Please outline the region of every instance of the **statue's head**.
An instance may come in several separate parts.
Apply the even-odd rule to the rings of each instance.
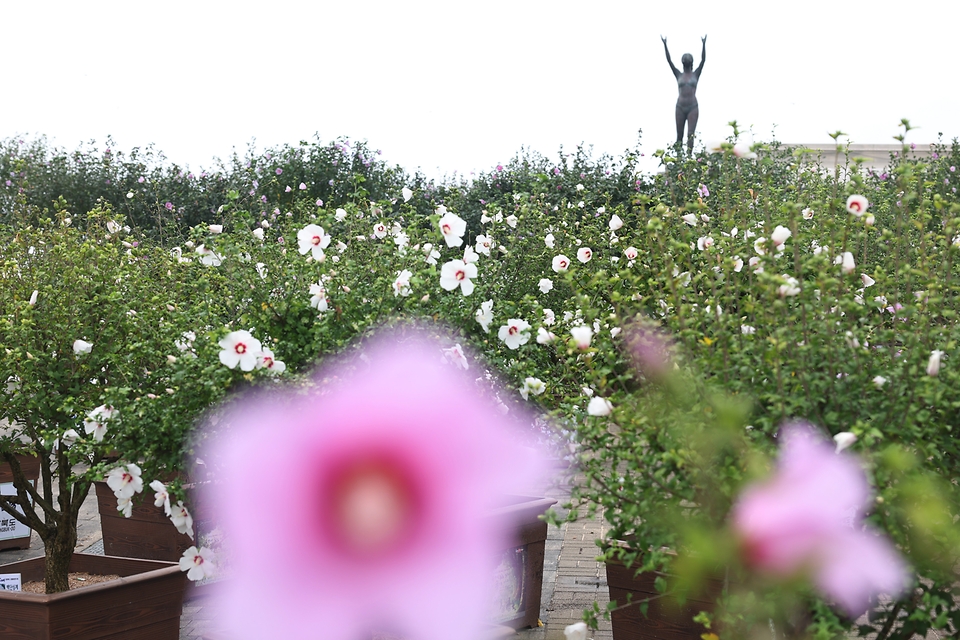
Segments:
[[[681,59],[682,64],[685,69],[689,69],[692,68],[693,62],[693,56],[689,53],[684,53]]]

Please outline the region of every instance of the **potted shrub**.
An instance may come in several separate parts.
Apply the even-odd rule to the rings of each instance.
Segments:
[[[75,222],[60,202],[55,213],[40,215],[38,225],[5,226],[0,258],[6,290],[0,301],[0,346],[5,355],[0,364],[0,377],[8,382],[0,417],[8,423],[0,440],[0,458],[9,465],[17,495],[0,497],[2,512],[33,528],[44,544],[44,558],[10,570],[23,573],[24,579],[44,579],[46,595],[8,594],[3,597],[4,620],[21,620],[35,637],[45,637],[30,619],[48,605],[77,610],[79,601],[93,596],[66,594],[70,569],[131,575],[144,572],[142,577],[118,581],[108,589],[134,586],[137,591],[150,576],[158,578],[164,604],[150,604],[166,611],[140,621],[149,626],[156,617],[172,621],[163,625],[173,629],[179,614],[185,580],[175,565],[148,563],[122,565],[108,559],[85,558],[75,554],[78,512],[94,481],[114,467],[120,441],[113,438],[124,418],[120,403],[131,388],[148,387],[153,372],[167,360],[164,343],[173,327],[163,319],[167,302],[175,293],[166,275],[172,263],[169,252],[138,247],[107,210],[97,210]],[[28,480],[20,455],[28,455],[40,465],[40,478],[36,487]],[[33,613],[11,614],[9,607],[22,604]],[[128,473],[118,480],[131,484],[139,479]],[[109,588],[102,585],[92,588],[96,593]]]

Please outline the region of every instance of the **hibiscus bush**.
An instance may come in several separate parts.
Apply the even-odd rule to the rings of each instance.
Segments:
[[[636,154],[594,160],[582,151],[554,162],[528,153],[471,181],[439,185],[386,169],[359,147],[308,146],[234,163],[212,217],[178,222],[174,232],[136,241],[105,207],[69,225],[62,210],[39,225],[7,230],[19,248],[4,261],[12,277],[55,245],[113,253],[110,269],[92,269],[113,305],[108,316],[89,313],[107,300],[93,297],[72,320],[46,324],[94,346],[76,359],[69,349],[22,346],[49,339],[21,319],[40,310],[45,290],[21,275],[6,311],[3,344],[16,354],[0,374],[38,397],[71,397],[68,410],[32,417],[38,403],[4,414],[13,424],[44,424],[38,456],[52,456],[52,441],[73,427],[69,456],[84,453],[99,434],[121,459],[113,464],[86,453],[91,478],[113,473],[115,491],[129,504],[152,478],[155,500],[187,529],[176,483],[201,476],[189,430],[198,417],[246,386],[306,384],[315,365],[348,349],[386,323],[443,322],[437,358],[472,373],[506,412],[532,405],[539,416],[529,431],[574,465],[577,482],[570,502],[601,509],[612,530],[603,552],[642,569],[674,570],[683,579],[663,587],[681,594],[721,567],[728,586],[718,609],[699,618],[721,637],[743,637],[772,623],[786,635],[832,638],[856,631],[889,639],[960,627],[953,571],[960,543],[953,523],[960,511],[954,413],[958,408],[955,262],[960,248],[960,208],[953,185],[960,147],[939,145],[928,159],[915,159],[906,145],[884,172],[865,171],[838,146],[838,170],[825,170],[808,151],[761,144],[752,153],[737,145],[735,137],[716,153],[677,158],[658,151],[663,170],[652,178],[636,174]],[[785,511],[778,523],[800,520],[825,523],[777,563],[756,549],[779,549],[783,527],[758,528],[755,516],[782,495],[784,503],[822,502],[824,509]],[[49,353],[44,371],[71,381],[73,391],[44,392],[45,378],[29,382],[30,361]],[[829,580],[827,556],[848,551],[872,572],[837,562],[847,581]],[[795,466],[827,470],[794,488],[783,477]],[[201,578],[211,557],[195,549],[183,567]],[[854,487],[835,496],[808,498],[833,481]],[[779,436],[794,419],[806,421],[801,440]],[[42,232],[74,239],[66,244],[32,235]],[[65,318],[73,290],[61,283]],[[124,336],[104,341],[105,325]],[[870,599],[885,592],[892,597],[876,606]],[[823,454],[831,436],[837,453]]]

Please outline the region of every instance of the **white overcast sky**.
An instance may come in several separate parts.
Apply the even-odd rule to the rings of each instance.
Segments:
[[[112,135],[121,150],[153,143],[173,161],[197,169],[257,139],[257,148],[319,137],[326,142],[339,136],[365,140],[391,162],[435,176],[488,170],[512,157],[524,146],[554,157],[560,146],[593,145],[595,151],[618,154],[635,143],[642,128],[642,151],[648,154],[673,142],[676,83],[664,59],[659,34],[667,36],[675,65],[687,51],[700,63],[700,36],[708,33],[707,58],[698,92],[700,108],[699,136],[706,142],[724,138],[734,118],[760,141],[776,137],[783,142],[828,143],[827,131],[844,130],[852,142],[889,143],[903,116],[919,127],[909,139],[919,144],[960,135],[960,85],[957,78],[959,4],[956,0],[748,2],[449,0],[227,2],[198,0],[57,2],[0,0],[1,137],[44,134],[68,149]]]

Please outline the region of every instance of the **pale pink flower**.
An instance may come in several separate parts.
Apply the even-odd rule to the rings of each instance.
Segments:
[[[509,319],[506,325],[501,326],[498,332],[498,337],[512,350],[518,349],[521,345],[525,344],[529,341],[530,335],[529,331],[530,327],[529,323],[521,319]]]
[[[867,198],[861,195],[856,194],[848,197],[846,204],[846,208],[848,212],[858,217],[862,216],[866,211],[869,205]]]
[[[781,298],[788,297],[792,297],[796,296],[801,292],[801,288],[797,279],[791,276],[786,275],[782,275],[783,284],[779,285],[778,290],[778,294]]]
[[[301,255],[311,252],[312,257],[319,262],[322,262],[324,258],[324,249],[330,245],[331,238],[320,225],[310,224],[297,232],[298,246],[298,250]]]
[[[555,256],[552,260],[552,267],[555,272],[559,273],[567,271],[570,263],[568,258],[563,254]]]
[[[714,246],[715,243],[713,238],[709,236],[699,237],[697,243],[697,248],[701,251],[706,250]]]
[[[440,286],[447,291],[451,291],[460,286],[463,296],[469,296],[473,291],[475,286],[471,279],[477,277],[478,273],[476,264],[472,263],[466,263],[462,260],[455,259],[444,264],[441,269],[440,278]]]
[[[393,292],[395,297],[399,296],[408,297],[412,292],[410,280],[413,274],[408,270],[402,270],[397,272],[397,276],[392,285]]]
[[[637,259],[638,255],[638,250],[634,247],[631,246],[624,250],[624,255],[626,259],[631,261]]]
[[[141,476],[141,470],[138,465],[131,463],[124,466],[116,467],[110,470],[105,476],[105,480],[110,489],[113,491],[117,498],[131,498],[137,493],[141,492],[143,488],[143,484]]]
[[[466,222],[461,218],[452,212],[448,212],[442,205],[437,211],[442,214],[438,222],[439,228],[448,247],[459,247],[463,242],[462,237],[466,231]]]
[[[184,553],[179,562],[179,566],[182,571],[187,573],[187,578],[192,581],[198,581],[213,577],[217,571],[214,563],[215,557],[213,552],[205,547],[199,549],[195,546],[191,546]]]
[[[782,428],[781,449],[777,471],[766,482],[747,487],[732,511],[732,527],[739,536],[747,564],[764,573],[785,580],[807,572],[821,592],[835,601],[852,617],[857,617],[867,609],[872,598],[883,593],[895,598],[905,589],[909,578],[905,564],[889,541],[862,524],[863,513],[870,501],[870,489],[864,472],[854,458],[836,454],[834,447],[807,424],[795,423]]]
[[[262,344],[247,331],[239,330],[230,333],[218,342],[222,350],[219,354],[219,358],[222,364],[232,369],[239,364],[242,371],[251,371],[257,366],[257,355],[262,351]]]
[[[469,363],[460,344],[458,343],[450,348],[443,349],[444,359],[449,362],[455,365],[460,369],[465,371],[469,369]]]
[[[393,335],[342,368],[322,372],[316,380],[331,380],[317,393],[264,397],[242,403],[219,423],[232,425],[220,442],[218,469],[221,481],[211,487],[211,500],[231,549],[231,577],[217,594],[216,614],[228,638],[242,640],[315,638],[319,632],[327,640],[349,640],[370,636],[371,628],[402,630],[403,636],[420,640],[450,640],[478,640],[489,637],[488,603],[495,596],[494,569],[503,549],[512,548],[507,527],[514,523],[487,515],[500,498],[537,477],[542,464],[518,444],[514,431],[522,421],[500,413],[493,401],[477,394],[474,377],[438,362],[435,343],[398,342]],[[268,552],[271,589],[264,589],[263,527],[251,526],[251,506],[271,504],[270,528],[284,532],[284,547]],[[280,492],[275,484],[249,481],[253,466],[288,481]],[[283,434],[265,447],[264,434]]]

